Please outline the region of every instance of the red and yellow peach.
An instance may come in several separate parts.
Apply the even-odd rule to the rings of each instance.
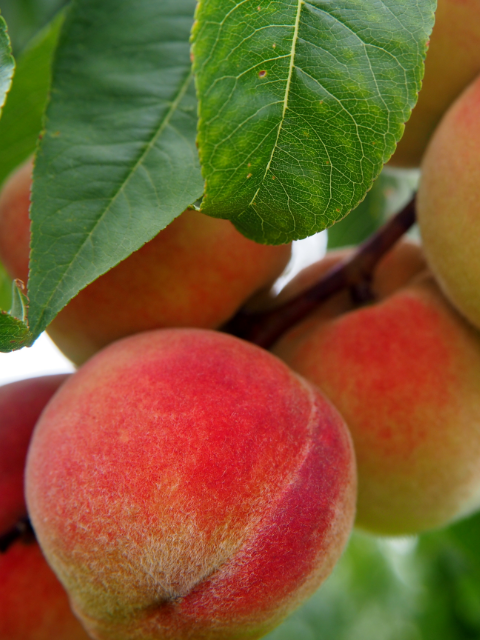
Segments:
[[[357,523],[360,527],[378,533],[396,535],[410,534],[441,526],[480,507],[480,335],[460,317],[444,298],[429,273],[424,272],[401,284],[410,269],[391,256],[380,264],[372,284],[378,301],[358,308],[342,293],[283,336],[272,350],[295,370],[322,389],[340,411],[351,432],[357,458],[359,483]],[[423,264],[420,256],[411,269],[411,276]]]
[[[27,466],[27,499],[32,522],[46,556],[69,593],[76,612],[91,635],[98,640],[222,639],[260,638],[314,590],[330,572],[348,538],[354,514],[355,492],[355,465],[349,434],[339,414],[319,393],[268,352],[224,334],[192,329],[173,329],[139,334],[105,348],[71,377],[45,411],[35,431]]]
[[[480,327],[480,77],[466,90],[447,113],[435,133],[425,155],[418,195],[418,219],[426,256],[430,267],[448,298],[464,316],[479,329]]]

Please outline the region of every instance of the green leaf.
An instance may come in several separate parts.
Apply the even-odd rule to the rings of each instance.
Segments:
[[[12,283],[5,269],[0,262],[0,310],[5,310],[10,308],[12,301],[11,291],[12,287]]]
[[[422,77],[427,40],[433,25],[434,0],[403,2],[395,0],[279,0],[273,3],[269,0],[200,0],[197,10],[193,53],[199,99],[199,147],[203,173],[206,181],[202,210],[209,215],[230,219],[242,233],[256,241],[275,244],[305,237],[326,228],[343,217],[361,201],[393,151],[416,100]]]
[[[376,180],[372,188],[367,194],[364,200],[345,218],[338,222],[328,229],[328,250],[349,246],[354,246],[364,241],[380,227],[391,214],[400,210],[412,197],[414,190],[411,176],[406,172],[396,172],[385,168]]]
[[[416,560],[424,575],[424,583],[429,596],[425,601],[419,619],[426,639],[442,638],[460,640],[469,640],[480,637],[480,551],[478,543],[480,532],[480,513],[467,518],[445,529],[427,534],[421,537]]]
[[[12,54],[10,41],[7,30],[7,26],[4,19],[0,15],[0,114],[5,102],[11,84],[15,68],[15,62]]]
[[[29,330],[27,318],[28,302],[25,295],[17,282],[14,282],[12,286],[12,305],[9,313],[0,310],[0,352],[9,352],[20,349],[26,346],[30,346],[34,340],[33,336]]]
[[[20,54],[24,47],[29,45],[29,43],[42,28],[50,22],[62,6],[66,4],[67,0],[0,0],[0,10],[8,25],[13,51],[16,57]]]
[[[14,282],[12,290],[12,307],[9,314],[5,311],[0,311],[0,352],[6,352],[21,348],[31,343],[31,336],[26,319],[27,302],[25,296]],[[0,16],[0,111],[3,106],[8,92],[10,88],[15,67],[15,62],[11,53],[11,48],[6,26],[5,21]],[[4,273],[1,273],[2,279],[2,288],[5,280]]]
[[[57,18],[40,33],[30,44],[18,60],[17,66],[10,93],[0,123],[0,185],[11,172],[34,152],[38,137],[42,127],[42,120],[50,84],[52,56],[56,45],[63,16],[61,13]]]
[[[31,274],[28,286],[30,302],[30,326],[36,337],[77,292],[151,239],[204,192],[195,143],[196,129],[196,102],[190,61],[189,36],[196,0],[135,0],[76,0],[67,14],[60,38],[54,64],[51,101],[47,109],[45,130],[36,161],[32,199],[32,239]]]

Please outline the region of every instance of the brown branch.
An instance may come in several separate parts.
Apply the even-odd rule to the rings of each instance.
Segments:
[[[18,521],[12,528],[3,534],[0,535],[0,553],[5,553],[13,543],[22,538],[31,538],[35,535],[29,519],[27,515]]]
[[[368,284],[371,280],[373,271],[380,260],[415,222],[415,199],[413,198],[401,211],[390,219],[376,232],[359,247],[352,257],[334,266],[312,287],[278,308],[262,313],[250,313],[242,309],[221,329],[225,332],[234,335],[267,349],[273,345],[284,333],[308,315],[318,305],[345,288],[351,288],[353,295],[361,299],[368,298]]]

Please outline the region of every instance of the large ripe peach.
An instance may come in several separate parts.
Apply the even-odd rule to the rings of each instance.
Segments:
[[[354,513],[355,491],[354,459],[349,434],[339,414],[314,388],[266,351],[225,334],[202,330],[174,329],[138,334],[107,347],[74,374],[52,401],[37,426],[27,462],[27,502],[34,527],[46,556],[70,594],[74,609],[91,635],[98,640],[256,639],[261,637],[314,590],[330,572],[349,535]]]
[[[67,377],[66,375],[55,375],[27,379],[5,385],[0,387],[0,534],[14,526],[17,521],[26,515],[26,507],[24,497],[24,468],[30,439],[35,425],[44,407]]]
[[[429,146],[422,165],[422,174],[418,197],[418,218],[426,255],[430,266],[447,296],[464,316],[480,329],[480,76],[462,95],[448,112],[435,133]]]
[[[242,236],[229,221],[209,217],[188,209],[150,242],[80,292],[58,315],[48,329],[48,333],[63,352],[79,365],[100,349],[115,340],[142,331],[166,327],[182,327],[217,328],[232,316],[247,298],[273,282],[289,261],[291,245],[273,246],[260,245]],[[31,161],[12,175],[5,185],[0,198],[0,259],[11,277],[27,281],[30,232],[28,213],[31,181]]]
[[[356,524],[375,533],[398,535],[409,534],[444,525],[480,507],[480,335],[451,308],[426,270],[404,284],[398,272],[398,261],[389,259],[380,266],[372,283],[379,299],[375,303],[358,308],[337,297],[336,308],[327,313],[321,308],[282,337],[272,350],[295,370],[322,389],[342,414],[351,432],[357,457],[359,486]],[[398,288],[393,292],[391,285],[396,279]]]
[[[46,562],[37,543],[33,539],[16,541],[4,553],[0,553],[0,640],[87,640],[87,635],[71,611],[66,592]],[[67,376],[60,375],[27,379],[0,387],[0,534],[6,534],[26,513],[26,508],[23,489],[25,463],[28,445],[36,422],[42,410]]]
[[[391,165],[405,167],[418,167],[428,142],[444,113],[465,88],[480,72],[480,2],[476,0],[438,0],[435,23],[426,60],[424,80],[417,104],[406,126],[405,132],[390,162]]]

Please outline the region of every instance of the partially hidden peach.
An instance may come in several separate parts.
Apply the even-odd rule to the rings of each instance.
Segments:
[[[330,572],[348,538],[354,514],[355,492],[355,465],[349,434],[339,414],[313,387],[264,350],[219,332],[191,329],[174,329],[138,334],[107,347],[74,374],[51,403],[37,426],[27,462],[27,500],[34,527],[46,556],[69,593],[76,612],[93,638],[114,640],[259,639],[314,590]]]
[[[0,553],[0,640],[88,640],[88,636],[71,611],[66,592],[46,562],[38,545],[33,538],[25,537],[14,542],[4,553]],[[29,441],[36,422],[43,408],[68,376],[59,375],[27,379],[0,387],[0,534],[6,534],[26,513],[26,508],[23,489],[25,463]]]
[[[29,444],[34,427],[41,413],[45,406],[67,377],[66,375],[55,375],[27,379],[11,383],[0,387],[0,534],[14,526],[17,521],[26,515],[26,507],[24,497],[24,469]]]
[[[426,256],[430,266],[446,295],[462,314],[480,329],[480,76],[460,97],[445,116],[433,137],[425,155],[417,201],[418,219]]]
[[[227,220],[215,219],[188,209],[151,241],[80,292],[58,315],[48,328],[48,333],[60,349],[77,364],[81,364],[97,351],[117,339],[143,331],[166,327],[182,327],[217,328],[230,318],[251,295],[271,284],[287,264],[291,251],[290,245],[274,246],[261,245],[245,238]],[[27,282],[30,238],[29,205],[32,163],[30,162],[14,172],[5,185],[0,198],[0,259],[11,277]]]
[[[17,541],[4,554],[0,553],[0,640],[89,640],[89,637],[71,610],[66,592],[44,558],[38,544],[33,541]]]
[[[447,109],[480,72],[480,3],[476,0],[438,0],[435,22],[426,59],[424,79],[417,104],[413,110],[410,120],[406,124],[405,132],[390,162],[392,166],[409,167],[419,167],[429,140]]]
[[[441,526],[480,507],[480,335],[460,317],[443,296],[431,276],[425,270],[407,281],[409,268],[388,256],[377,269],[372,286],[377,302],[357,308],[344,292],[332,300],[328,313],[322,306],[278,341],[272,350],[295,370],[322,389],[343,415],[352,435],[358,464],[358,483],[357,525],[372,532],[393,535],[410,534]],[[412,265],[411,276],[421,267],[422,260],[420,255],[416,265]]]

